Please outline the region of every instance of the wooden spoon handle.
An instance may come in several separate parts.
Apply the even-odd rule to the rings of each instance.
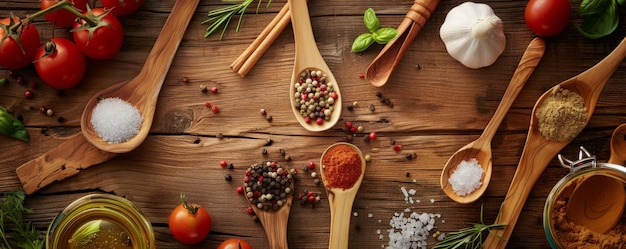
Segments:
[[[415,0],[414,3],[397,29],[398,36],[386,44],[378,55],[367,68],[366,77],[373,86],[380,87],[386,84],[388,79],[399,63],[409,46],[415,38],[430,16],[435,10],[440,0]]]
[[[106,161],[116,156],[116,153],[107,152],[99,149],[87,141],[82,133],[78,133],[59,146],[32,160],[22,165],[16,169],[16,173],[22,184],[25,193],[31,194],[48,185],[56,181],[60,181],[76,174],[81,170]]]
[[[501,101],[496,110],[493,117],[487,125],[483,132],[483,134],[479,139],[485,139],[485,141],[490,141],[495,134],[502,121],[505,117],[509,109],[523,88],[525,84],[532,74],[543,56],[545,49],[545,42],[542,38],[538,37],[532,40],[523,54],[519,63],[503,96]]]
[[[329,245],[328,249],[344,249],[348,248],[350,222],[354,197],[357,191],[349,192],[334,192],[329,189],[328,195],[331,213],[331,223]]]

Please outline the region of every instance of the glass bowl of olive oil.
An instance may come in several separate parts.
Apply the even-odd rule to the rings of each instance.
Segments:
[[[154,249],[156,244],[153,230],[150,222],[144,215],[132,202],[125,198],[110,194],[90,194],[74,201],[54,218],[47,231],[46,248],[51,249],[84,249],[89,248],[112,249]]]

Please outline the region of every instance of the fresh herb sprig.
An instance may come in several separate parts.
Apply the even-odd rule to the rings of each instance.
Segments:
[[[501,229],[507,224],[494,224],[488,225],[484,224],[483,217],[483,206],[481,205],[480,223],[475,223],[470,227],[464,228],[458,231],[454,232],[448,233],[444,240],[437,243],[432,249],[447,249],[466,248],[478,249],[483,248],[483,231],[491,232],[492,229]],[[498,238],[502,239],[501,237]]]
[[[221,2],[230,3],[230,5],[218,9],[212,10],[208,12],[208,19],[204,20],[201,24],[208,24],[204,37],[206,38],[213,34],[219,27],[223,26],[223,28],[220,36],[220,40],[222,39],[234,15],[239,15],[239,19],[237,23],[236,32],[239,32],[246,9],[255,1],[253,0],[223,0]],[[257,14],[263,0],[259,0],[257,5],[256,12]],[[266,7],[267,7],[271,4],[271,0],[269,0]]]
[[[4,194],[4,199],[0,204],[0,237],[3,241],[0,241],[0,248],[5,249],[21,248],[22,249],[42,249],[45,244],[45,240],[40,238],[39,231],[33,226],[31,222],[25,222],[23,219],[23,214],[27,214],[33,211],[25,207],[24,208],[25,193],[21,190]]]
[[[359,35],[354,41],[352,45],[352,52],[361,52],[365,50],[371,46],[375,41],[379,44],[386,44],[398,35],[397,29],[385,27],[380,27],[380,22],[372,8],[368,8],[364,13],[364,23],[369,32]]]

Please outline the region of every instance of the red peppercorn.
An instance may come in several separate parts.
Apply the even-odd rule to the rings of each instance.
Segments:
[[[213,113],[219,113],[219,107],[217,106],[212,106],[212,108],[211,108]]]
[[[211,103],[207,101],[206,103],[205,101],[205,107],[211,108],[209,107],[211,107]]]
[[[22,76],[18,76],[16,80],[17,84],[22,85],[23,83],[23,77]]]
[[[373,132],[369,134],[369,140],[375,140],[377,136],[378,135],[374,132]]]
[[[312,170],[315,169],[315,163],[311,161],[311,162],[308,163],[308,169]]]
[[[335,92],[334,92],[330,94],[331,97],[336,100],[337,98],[338,100],[338,94]]]
[[[26,90],[24,94],[24,97],[28,99],[33,97],[34,94],[33,91],[29,90]]]
[[[314,193],[310,191],[307,192],[307,197],[310,197],[314,195]]]
[[[346,121],[345,123],[345,127],[349,129],[353,127],[353,125],[351,121]]]
[[[247,209],[247,213],[250,215],[254,215],[255,213],[253,209],[251,208],[253,207],[248,207]]]
[[[277,162],[273,161],[271,163],[271,167],[274,168],[276,168],[278,166]]]
[[[223,168],[227,167],[228,163],[224,160],[223,160],[220,162],[220,166]]]
[[[358,127],[357,126],[353,126],[350,128],[350,132],[355,133],[356,132]]]
[[[244,190],[243,186],[238,186],[236,190],[238,194],[244,194]]]
[[[323,118],[319,117],[316,119],[316,123],[319,125],[323,124],[324,120]]]
[[[182,76],[181,81],[186,84],[190,82],[189,78],[187,77],[183,77]]]
[[[46,114],[47,110],[48,109],[44,106],[40,106],[39,110],[42,114]]]
[[[311,203],[315,202],[315,198],[316,200],[315,196],[309,196],[308,199],[310,203]]]
[[[211,87],[211,92],[214,93],[218,93],[218,88],[217,87],[213,87],[212,89]]]
[[[359,72],[358,77],[362,79],[365,78],[365,74],[364,73],[360,73]]]
[[[400,145],[396,145],[393,147],[394,151],[398,152],[401,151],[402,146]]]
[[[305,117],[304,121],[305,119],[305,123],[310,123],[311,122],[311,118],[307,116],[308,117]]]

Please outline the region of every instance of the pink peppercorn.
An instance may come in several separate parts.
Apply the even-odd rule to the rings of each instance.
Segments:
[[[360,74],[359,72],[358,77],[362,79],[365,78],[365,74],[361,73]]]
[[[253,209],[251,208],[253,207],[248,207],[247,209],[247,213],[250,215],[254,215],[255,213]]]
[[[324,120],[323,118],[319,117],[316,119],[316,123],[320,125],[323,124]]]
[[[316,166],[314,162],[313,163],[312,161],[308,163],[308,167],[310,171],[311,170],[315,169],[315,165]]]
[[[217,87],[213,87],[212,89],[211,87],[211,92],[214,93],[218,93],[218,88]]]
[[[223,160],[220,162],[220,166],[223,168],[227,167],[228,164],[227,163],[225,160]]]
[[[207,101],[206,103],[205,101],[205,107],[210,108],[211,107],[211,103]]]
[[[305,123],[310,123],[311,122],[311,118],[307,116],[308,117],[305,117],[304,121],[305,119]]]
[[[357,131],[358,127],[356,126],[352,126],[351,128],[350,126],[350,130],[353,134],[354,133]]]
[[[394,151],[398,152],[401,151],[402,147],[401,145],[396,145],[393,147]]]
[[[330,97],[331,97],[336,100],[338,98],[338,94],[336,92],[332,92],[330,95]]]
[[[371,140],[375,140],[377,136],[378,135],[374,132],[373,132],[369,134],[369,139]]]
[[[244,193],[244,189],[243,186],[238,186],[236,190],[238,194],[243,194]]]
[[[345,123],[345,127],[349,129],[352,128],[353,125],[351,121],[346,121]]]
[[[217,106],[212,106],[211,110],[212,110],[213,113],[219,113],[219,107]]]
[[[24,97],[28,99],[33,97],[34,95],[33,91],[29,90],[26,90],[24,94]]]

